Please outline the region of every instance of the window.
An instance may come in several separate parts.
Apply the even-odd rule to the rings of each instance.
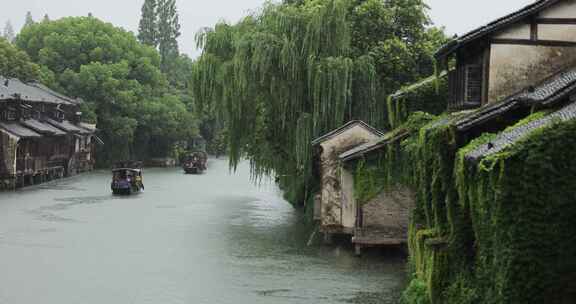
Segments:
[[[468,65],[465,67],[466,71],[465,73],[466,77],[465,83],[466,85],[465,99],[465,103],[472,105],[480,105],[482,97],[482,66],[475,64],[473,65]]]
[[[456,67],[455,69],[449,72],[449,96],[450,108],[453,110],[459,110],[469,108],[474,108],[480,106],[482,103],[483,87],[483,68],[481,64],[469,64]]]
[[[54,115],[55,119],[60,120],[64,120],[65,116],[63,111],[59,110],[56,110],[54,113]]]
[[[6,119],[10,121],[13,121],[17,119],[17,115],[16,111],[10,110],[6,111],[7,113]]]

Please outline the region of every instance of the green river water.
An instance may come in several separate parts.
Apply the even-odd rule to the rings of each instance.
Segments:
[[[236,173],[230,174],[226,160],[211,160],[206,174],[198,176],[183,174],[180,169],[147,169],[144,173],[145,192],[131,197],[114,197],[109,192],[110,173],[100,171],[11,193],[0,193],[0,304],[143,304],[187,304],[394,303],[405,277],[405,260],[392,254],[372,253],[359,259],[346,247],[306,246],[310,233],[301,215],[283,200],[277,188],[270,184],[255,187],[249,180],[249,168],[244,163]]]

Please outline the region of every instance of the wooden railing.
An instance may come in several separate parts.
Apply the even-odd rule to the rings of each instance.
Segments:
[[[36,171],[36,163],[34,158],[19,158],[17,159],[16,168],[17,172],[26,173],[32,172]]]
[[[82,162],[83,161],[89,161],[90,151],[86,150],[78,153],[78,160]]]
[[[59,160],[47,160],[46,157],[29,157],[25,158],[17,158],[17,164],[16,168],[18,173],[22,173],[31,174],[40,171],[55,168],[61,168],[65,167],[65,160],[57,159]]]

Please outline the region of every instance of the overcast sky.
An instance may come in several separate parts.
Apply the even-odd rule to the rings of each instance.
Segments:
[[[18,32],[24,22],[26,12],[31,11],[35,20],[40,20],[46,13],[53,19],[68,16],[84,16],[91,12],[94,16],[132,31],[137,30],[143,0],[0,0],[3,4],[0,9],[0,25],[1,29],[9,19]],[[429,13],[436,25],[445,26],[448,34],[461,34],[472,29],[533,2],[533,0],[426,0],[431,9]],[[180,40],[180,47],[182,51],[194,57],[198,54],[194,42],[194,35],[200,28],[213,25],[221,19],[233,22],[250,12],[258,9],[266,0],[177,0],[182,28],[182,36]]]

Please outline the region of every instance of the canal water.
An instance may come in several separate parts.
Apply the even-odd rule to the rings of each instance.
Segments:
[[[273,185],[254,186],[249,179],[249,168],[243,164],[235,174],[230,174],[226,160],[211,160],[206,174],[199,176],[185,175],[178,169],[151,169],[144,171],[145,193],[130,197],[113,197],[109,191],[109,172],[96,172],[11,193],[0,193],[0,304],[52,303],[57,304],[143,304],[189,304],[376,303],[395,303],[404,280],[405,262],[401,257],[373,253],[358,260],[348,249],[339,247],[306,246],[309,234],[302,216],[287,204]]]

